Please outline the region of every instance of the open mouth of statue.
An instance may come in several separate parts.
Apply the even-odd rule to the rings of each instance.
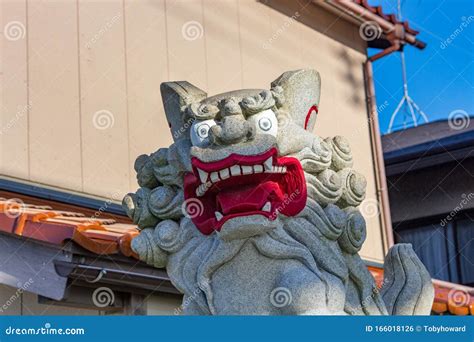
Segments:
[[[286,216],[293,216],[297,214],[305,207],[307,194],[304,173],[300,163],[296,158],[288,157],[278,157],[276,148],[273,148],[262,154],[258,155],[241,155],[233,154],[226,158],[215,162],[206,163],[194,157],[192,159],[193,173],[189,173],[185,176],[184,183],[185,208],[188,216],[202,233],[207,235],[215,231],[219,231],[225,222],[236,217],[255,215],[262,215],[273,221],[281,213]]]

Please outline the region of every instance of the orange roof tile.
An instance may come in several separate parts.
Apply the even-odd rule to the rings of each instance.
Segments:
[[[140,232],[135,225],[119,223],[112,219],[102,219],[94,217],[87,217],[81,213],[56,210],[48,206],[41,206],[26,204],[18,200],[8,200],[0,198],[0,230],[9,233],[55,244],[62,244],[71,240],[88,250],[97,254],[112,254],[121,253],[127,256],[135,256],[130,247],[130,240]]]
[[[406,32],[407,32],[415,36],[420,32],[410,27],[409,23],[406,21],[401,22],[398,20],[396,15],[392,13],[388,14],[386,14],[381,6],[371,6],[368,2],[368,0],[353,0],[353,2],[357,3],[357,4],[362,6],[366,9],[375,14],[376,14],[382,18],[389,21],[393,24],[402,24]]]

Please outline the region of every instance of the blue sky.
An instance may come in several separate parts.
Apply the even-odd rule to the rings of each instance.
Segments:
[[[460,110],[474,116],[474,0],[402,0],[402,15],[404,20],[409,20],[411,27],[421,31],[417,38],[427,43],[427,47],[423,51],[408,45],[405,49],[407,68],[409,94],[427,115],[430,121],[434,121],[448,118],[450,113]],[[381,133],[385,133],[388,128],[390,117],[403,95],[401,69],[399,53],[394,53],[373,63],[374,70],[377,101],[379,108],[379,117]],[[382,5],[386,13],[396,13],[397,0],[371,0],[370,5]],[[403,128],[403,113],[399,113],[393,127],[399,129]],[[450,43],[445,42],[451,35],[455,36]],[[378,50],[370,49],[369,54],[375,54]],[[413,125],[411,120],[406,122],[408,126]],[[457,29],[462,30],[456,34]]]

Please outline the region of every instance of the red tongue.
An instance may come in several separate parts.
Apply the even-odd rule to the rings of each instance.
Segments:
[[[237,188],[229,189],[219,192],[216,197],[218,211],[225,215],[242,212],[253,211],[259,211],[267,201],[273,201],[276,197],[281,201],[284,197],[277,182],[268,181],[257,186],[253,185],[249,186],[240,186]]]

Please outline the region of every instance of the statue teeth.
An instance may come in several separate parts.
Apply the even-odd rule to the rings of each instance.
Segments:
[[[267,201],[264,206],[263,206],[261,210],[266,212],[270,212],[271,210],[271,203],[268,201]]]
[[[212,183],[210,182],[205,182],[207,183],[200,184],[196,190],[196,196],[201,197],[207,192],[207,190],[211,188],[212,187]]]
[[[202,186],[202,183],[196,190],[196,196],[201,197],[204,195],[205,191]]]
[[[233,165],[230,169],[231,175],[233,176],[237,176],[241,175],[241,169],[239,165]]]
[[[286,173],[286,167],[282,166],[273,165],[273,156],[267,159],[264,164],[246,165],[234,165],[228,168],[225,168],[221,170],[212,172],[207,172],[201,169],[197,168],[198,173],[201,183],[196,190],[196,196],[201,197],[212,187],[212,185],[221,181],[235,176],[248,175],[256,173]],[[271,206],[268,202],[269,207],[266,211],[270,211]],[[267,204],[263,207],[267,209]]]
[[[216,211],[215,214],[215,216],[217,220],[218,221],[222,220],[223,216],[220,212]]]
[[[265,170],[272,170],[273,162],[273,157],[271,157],[267,159],[264,163]]]
[[[208,178],[208,173],[200,169],[198,169],[199,176],[201,181],[201,183],[206,183],[206,182]]]
[[[230,173],[228,168],[224,168],[226,169],[223,169],[219,171],[219,175],[222,180],[226,179],[230,177]]]
[[[219,172],[213,172],[210,174],[211,182],[213,183],[217,183],[220,179],[218,173]]]
[[[242,166],[242,174],[245,175],[252,174],[253,172],[253,167],[251,166]]]
[[[285,173],[287,172],[287,168],[284,166],[272,166],[271,169],[264,171],[267,173]]]

